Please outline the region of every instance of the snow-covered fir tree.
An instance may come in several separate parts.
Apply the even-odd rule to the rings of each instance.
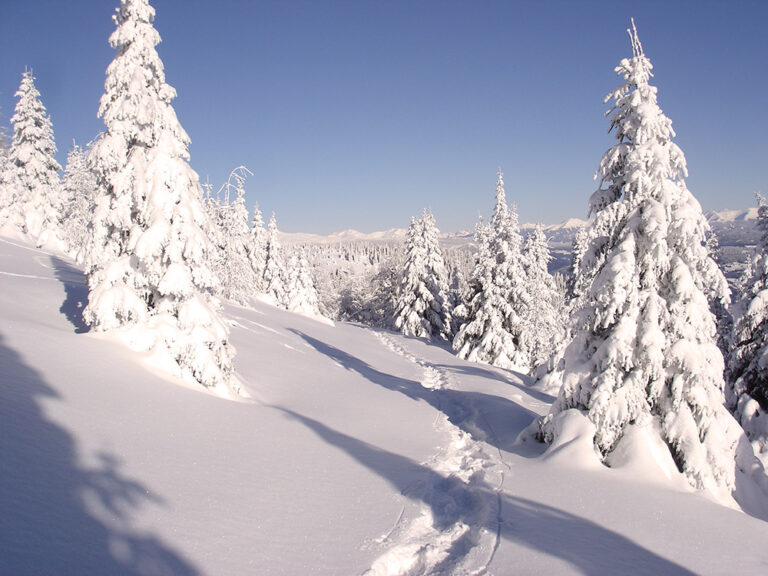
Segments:
[[[431,211],[425,209],[421,218],[425,252],[425,285],[432,296],[428,317],[433,335],[446,340],[451,340],[453,336],[452,321],[452,306],[449,285],[449,272],[439,242],[439,231],[434,216]]]
[[[586,280],[581,270],[583,260],[588,248],[589,237],[587,227],[580,227],[577,231],[573,240],[571,262],[571,276],[569,284],[569,291],[572,298],[578,299],[586,291]]]
[[[10,185],[16,177],[11,169],[8,141],[4,127],[0,126],[0,228],[4,226],[9,216],[9,211],[13,203],[15,186]]]
[[[708,305],[711,298],[728,299],[726,281],[704,247],[708,225],[698,203],[685,185],[686,165],[683,153],[673,142],[672,124],[657,105],[656,88],[649,84],[652,65],[644,54],[633,23],[630,33],[633,56],[621,61],[616,71],[625,81],[605,99],[614,101],[610,116],[610,128],[619,142],[604,154],[598,172],[600,186],[590,199],[590,212],[595,214],[581,268],[589,281],[572,340],[564,354],[563,381],[559,396],[541,427],[547,441],[558,435],[558,416],[572,408],[583,412],[594,425],[594,445],[604,457],[614,451],[631,425],[641,427],[654,435],[658,429],[680,469],[694,487],[729,492],[735,487],[735,456],[745,440],[740,428],[723,405],[723,359],[716,343],[715,320]]]
[[[715,292],[709,294],[709,298],[710,308],[715,317],[717,330],[717,343],[724,357],[728,356],[730,348],[730,339],[733,328],[733,319],[730,308],[730,300],[721,298]],[[722,269],[723,264],[718,237],[712,229],[706,231],[706,239],[705,244],[711,259],[717,264],[718,268]]]
[[[283,307],[287,307],[288,303],[288,297],[286,286],[288,274],[282,248],[280,244],[278,235],[279,233],[275,215],[273,212],[268,223],[265,263],[263,279],[265,291],[265,295],[277,305]]]
[[[402,274],[398,283],[395,300],[394,327],[404,334],[424,338],[434,338],[449,339],[451,335],[451,320],[450,305],[448,299],[447,272],[438,241],[438,230],[433,216],[430,211],[425,210],[421,219],[412,218],[406,239],[405,260]]]
[[[403,263],[400,254],[396,254],[376,267],[371,267],[366,275],[341,276],[338,292],[340,296],[338,318],[381,328],[394,329],[394,319],[397,289],[400,282]]]
[[[768,454],[768,377],[768,206],[762,196],[758,196],[758,214],[757,225],[761,233],[761,238],[740,281],[742,296],[734,310],[736,317],[731,338],[731,348],[727,366],[728,384],[726,396],[728,406],[742,425],[750,439],[757,444],[759,453]]]
[[[548,264],[551,258],[548,242],[540,223],[526,238],[523,249],[523,261],[526,267],[527,289],[529,300],[524,311],[531,370],[535,370],[555,355],[562,345],[565,336],[566,318],[564,311],[565,295],[558,289],[555,279],[548,271]]]
[[[78,260],[82,261],[84,255],[82,249],[88,238],[88,228],[92,215],[97,188],[96,178],[88,164],[88,152],[73,142],[73,146],[68,154],[62,182],[63,188],[62,225],[61,230],[62,238],[70,251],[77,255]]]
[[[265,292],[264,275],[266,262],[267,240],[267,232],[264,226],[263,217],[258,205],[254,205],[250,229],[250,239],[247,245],[248,251],[248,257],[254,277],[254,290],[257,294]]]
[[[457,266],[451,266],[449,270],[449,284],[448,299],[451,312],[451,332],[455,335],[466,320],[466,309],[463,298],[469,289],[469,285],[461,268]]]
[[[93,217],[86,264],[90,296],[83,318],[98,331],[131,326],[151,336],[145,347],[165,346],[184,375],[204,385],[224,389],[233,385],[232,348],[228,343],[228,330],[210,293],[218,282],[210,266],[216,251],[210,240],[212,224],[204,208],[202,191],[197,174],[189,166],[189,138],[179,123],[171,103],[177,92],[165,82],[163,65],[155,48],[161,39],[153,25],[155,11],[146,0],[122,0],[114,19],[116,26],[109,43],[117,52],[106,73],[105,90],[98,113],[107,128],[92,149],[91,161],[100,189]]]
[[[310,265],[303,250],[300,250],[290,258],[288,269],[288,277],[286,293],[287,310],[313,316],[320,315],[318,296]]]
[[[61,168],[55,158],[57,150],[54,140],[52,124],[35,86],[32,71],[24,71],[16,96],[18,100],[11,121],[13,128],[13,140],[10,152],[10,161],[15,172],[12,183],[14,189],[11,193],[11,218],[20,229],[42,244],[57,239],[61,220],[62,190],[59,172]]]
[[[251,240],[251,232],[248,222],[249,215],[245,203],[244,181],[250,173],[243,165],[232,171],[223,188],[224,195],[223,201],[215,203],[216,223],[219,229],[214,238],[217,244],[218,256],[216,260],[215,271],[220,283],[220,294],[225,298],[241,304],[247,304],[250,298],[256,294],[256,279],[249,256]]]
[[[526,308],[529,304],[522,252],[522,238],[520,234],[516,210],[507,206],[502,173],[499,171],[496,188],[496,205],[489,225],[478,227],[476,237],[478,248],[477,262],[470,281],[470,293],[465,300],[467,320],[453,339],[453,348],[461,358],[507,368],[529,369],[530,357],[524,318]]]

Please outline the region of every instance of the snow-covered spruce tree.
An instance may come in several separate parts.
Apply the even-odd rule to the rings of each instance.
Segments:
[[[439,338],[447,340],[451,335],[451,318],[447,294],[447,273],[438,242],[438,232],[434,218],[430,212],[425,210],[421,219],[412,218],[405,244],[405,261],[402,274],[398,283],[395,300],[394,327],[404,334],[424,338]]]
[[[70,252],[76,253],[78,260],[82,261],[84,255],[82,249],[88,238],[88,227],[92,215],[97,188],[96,178],[88,164],[88,152],[73,142],[73,146],[68,154],[62,182],[63,190],[63,198],[61,235]]]
[[[10,155],[10,161],[15,170],[15,192],[11,201],[15,207],[12,217],[15,224],[41,244],[56,238],[59,231],[62,200],[62,192],[61,181],[58,172],[62,169],[55,158],[57,150],[54,140],[52,123],[40,99],[40,94],[34,84],[34,77],[31,71],[25,71],[19,88],[15,95],[18,99],[11,121],[13,128],[13,139]]]
[[[717,343],[724,357],[728,356],[730,348],[730,339],[733,328],[733,317],[730,310],[730,300],[725,300],[718,297],[717,293],[709,294],[710,308],[715,318],[717,329]],[[706,239],[705,244],[710,257],[722,271],[723,264],[718,237],[712,229],[706,230]]]
[[[411,335],[419,337],[429,337],[430,333],[427,322],[423,316],[428,304],[429,295],[423,283],[423,271],[425,267],[425,253],[422,230],[423,222],[412,216],[405,241],[405,263],[396,290],[395,303],[396,301],[393,323],[396,329],[406,335]]]
[[[257,294],[265,292],[264,275],[266,262],[267,240],[267,232],[264,226],[262,214],[257,204],[254,207],[250,230],[250,239],[247,245],[248,251],[248,257],[254,276],[254,290]]]
[[[477,240],[479,247],[476,265],[470,281],[470,293],[466,301],[466,321],[453,339],[453,348],[460,358],[489,364],[505,368],[518,368],[527,372],[530,366],[530,356],[526,340],[524,314],[529,301],[522,255],[522,241],[515,209],[507,206],[502,173],[499,171],[496,189],[496,205],[489,225],[478,229]]]
[[[432,212],[425,209],[421,218],[425,252],[425,284],[432,297],[427,317],[431,327],[432,335],[447,340],[451,340],[453,336],[452,323],[452,309],[449,286],[449,273],[439,243],[439,230]]]
[[[758,443],[758,451],[763,454],[768,453],[768,381],[768,208],[763,197],[758,196],[758,227],[761,233],[760,241],[756,247],[741,280],[742,296],[734,310],[736,318],[731,339],[731,349],[728,361],[728,386],[726,390],[727,405],[737,418],[752,441]]]
[[[278,236],[279,235],[275,214],[272,213],[268,225],[268,230],[263,280],[265,289],[265,295],[276,305],[282,307],[287,307],[288,303],[287,296],[286,284],[288,276],[286,265]]]
[[[523,249],[523,261],[526,267],[527,289],[529,300],[524,312],[530,360],[530,366],[533,371],[544,364],[559,351],[565,338],[566,318],[564,311],[565,298],[563,293],[559,290],[553,277],[547,269],[551,257],[546,236],[540,223],[526,238]]]
[[[249,257],[249,248],[251,241],[251,233],[248,223],[249,216],[244,197],[245,193],[244,184],[246,177],[251,173],[243,165],[231,171],[227,182],[223,186],[224,200],[215,204],[216,216],[216,223],[219,229],[216,236],[218,255],[215,261],[215,272],[220,282],[220,294],[225,298],[241,304],[247,304],[249,299],[256,294],[255,277]]]
[[[132,326],[152,337],[142,342],[144,348],[166,347],[184,375],[208,387],[226,388],[232,385],[232,348],[228,343],[228,329],[220,317],[210,293],[218,281],[209,266],[216,252],[210,240],[213,226],[203,206],[202,190],[197,175],[189,165],[189,138],[178,121],[171,103],[177,92],[165,82],[163,65],[155,49],[161,38],[153,26],[155,11],[146,0],[122,0],[114,19],[116,26],[109,43],[118,52],[106,72],[105,91],[98,111],[107,128],[92,149],[91,161],[100,188],[93,217],[86,264],[90,296],[83,318],[98,331]]]
[[[318,296],[315,284],[309,263],[303,250],[299,250],[299,252],[291,257],[288,268],[288,279],[286,292],[287,310],[313,316],[320,315]]]
[[[599,167],[600,186],[590,199],[590,212],[594,214],[589,247],[581,264],[590,280],[572,340],[564,354],[563,384],[549,415],[542,423],[543,437],[550,441],[559,434],[558,416],[572,408],[585,413],[594,426],[594,446],[606,457],[616,448],[630,425],[659,430],[678,466],[694,487],[730,491],[735,483],[734,456],[744,437],[739,427],[723,405],[723,358],[716,344],[715,322],[707,298],[727,299],[726,280],[708,254],[705,243],[708,226],[699,205],[685,185],[686,167],[683,152],[674,144],[671,123],[658,106],[655,87],[649,85],[652,65],[644,54],[633,22],[630,37],[634,56],[621,61],[616,71],[625,81],[605,99],[614,101],[609,123],[618,143],[605,153]]]
[[[9,211],[14,199],[15,189],[11,184],[15,179],[15,175],[12,174],[7,137],[4,128],[0,125],[0,228],[4,227],[9,215]]]
[[[580,227],[577,231],[573,241],[572,249],[571,268],[571,277],[569,283],[569,293],[572,298],[578,298],[583,295],[587,288],[585,285],[586,281],[582,273],[581,268],[584,257],[588,249],[589,238],[587,227]]]
[[[457,266],[451,266],[449,272],[449,284],[448,301],[452,315],[451,320],[451,331],[454,336],[466,320],[466,308],[464,304],[464,295],[469,291],[469,285],[461,269]]]

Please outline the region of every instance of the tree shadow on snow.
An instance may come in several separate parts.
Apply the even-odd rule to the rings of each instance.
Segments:
[[[50,256],[55,276],[61,283],[65,291],[65,299],[59,310],[75,328],[75,333],[79,334],[88,332],[89,328],[83,318],[83,310],[87,306],[89,292],[84,275],[81,271],[55,256]]]
[[[539,415],[503,397],[476,392],[470,392],[446,388],[442,389],[425,388],[420,382],[380,371],[364,361],[342,350],[297,330],[289,330],[297,335],[316,350],[325,355],[346,369],[359,374],[371,382],[387,389],[401,393],[414,400],[426,402],[445,415],[452,424],[469,433],[476,439],[484,441],[490,445],[506,451],[513,451],[517,435]]]
[[[484,481],[466,483],[455,477],[444,477],[429,468],[400,455],[392,453],[332,429],[320,422],[283,408],[275,408],[303,424],[328,444],[336,447],[385,480],[411,500],[419,501],[430,508],[436,530],[447,529],[461,521],[478,530],[483,528],[505,540],[562,559],[587,575],[626,574],[655,576],[659,574],[692,576],[691,571],[640,546],[622,535],[584,518],[542,503],[504,493],[499,495],[495,488]],[[435,573],[450,572],[473,546],[472,535],[468,533],[453,543],[445,560],[434,569]],[[500,514],[485,513],[489,502],[499,502]]]
[[[438,367],[454,373],[472,376],[478,376],[489,379],[495,380],[516,388],[522,392],[543,403],[552,404],[556,399],[556,397],[545,393],[515,381],[487,368],[480,366],[457,365],[439,364]],[[518,373],[511,372],[519,377]]]
[[[123,475],[120,470],[120,462],[113,454],[101,453],[97,466],[85,466],[78,462],[76,440],[64,429],[46,418],[42,404],[60,398],[35,370],[25,364],[16,352],[7,347],[0,336],[0,495],[0,574],[55,574],[68,575],[97,574],[140,576],[198,574],[197,570],[158,538],[145,533],[140,534],[131,528],[131,513],[146,503],[162,504],[144,485]]]

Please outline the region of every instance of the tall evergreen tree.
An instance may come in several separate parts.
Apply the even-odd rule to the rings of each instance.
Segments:
[[[467,309],[466,321],[453,340],[453,348],[460,358],[490,364],[501,367],[528,370],[530,359],[525,331],[524,311],[529,302],[522,253],[522,238],[520,234],[516,211],[507,206],[502,173],[499,171],[496,188],[496,204],[489,226],[479,228],[478,242],[479,248],[477,263],[470,281],[471,293],[465,305]]]
[[[8,219],[10,210],[14,200],[15,188],[12,184],[16,178],[13,173],[9,155],[10,152],[7,137],[4,128],[0,126],[0,228],[4,226]]]
[[[250,240],[248,243],[248,257],[254,276],[254,289],[256,293],[262,293],[265,291],[264,276],[266,261],[267,239],[267,232],[264,226],[262,214],[258,206],[255,204],[250,229]]]
[[[751,440],[758,442],[760,452],[768,453],[768,422],[765,416],[768,412],[768,207],[763,197],[758,196],[758,216],[757,225],[762,235],[741,280],[742,296],[735,309],[736,318],[731,338],[731,349],[728,361],[728,386],[726,390],[727,405],[741,423]]]
[[[251,233],[248,223],[248,211],[245,205],[245,191],[244,186],[245,178],[251,173],[243,165],[232,171],[227,182],[224,186],[224,200],[216,204],[216,223],[219,229],[216,237],[218,252],[215,268],[216,274],[220,281],[220,293],[225,298],[241,304],[247,304],[250,298],[256,294],[255,276],[249,257],[249,248],[251,241]]]
[[[287,309],[293,312],[297,312],[313,316],[320,315],[318,295],[309,263],[303,250],[300,250],[298,253],[293,255],[290,261],[288,272],[288,284],[286,292]]]
[[[548,270],[548,264],[551,259],[549,247],[542,227],[539,223],[527,237],[523,249],[523,261],[526,267],[527,289],[529,300],[524,312],[528,346],[530,357],[530,368],[533,370],[545,363],[561,348],[565,336],[566,318],[564,311],[564,294],[559,290],[553,277]]]
[[[573,241],[571,267],[571,276],[569,284],[569,290],[571,297],[578,298],[582,296],[586,290],[586,281],[582,272],[582,265],[584,257],[588,249],[588,245],[589,239],[587,227],[580,227],[577,231]]]
[[[590,211],[594,213],[589,246],[581,265],[590,278],[573,340],[565,351],[563,383],[560,394],[542,428],[546,440],[559,434],[553,419],[571,407],[584,412],[594,425],[594,445],[604,457],[614,450],[631,424],[659,429],[681,471],[695,487],[726,491],[735,488],[735,452],[744,435],[723,405],[723,359],[716,343],[715,321],[707,297],[727,299],[727,283],[705,248],[707,224],[699,205],[685,185],[687,173],[683,152],[674,144],[671,123],[658,106],[655,87],[649,85],[652,64],[644,54],[633,23],[630,33],[633,58],[623,59],[615,70],[625,81],[605,99],[614,101],[609,124],[619,142],[605,153],[599,167],[600,186],[590,199]]]
[[[275,214],[272,213],[268,225],[268,233],[266,247],[266,253],[263,279],[264,283],[266,296],[273,300],[276,305],[283,307],[288,307],[288,296],[286,288],[288,274],[283,254],[278,235],[279,234]]]
[[[84,257],[82,248],[86,243],[88,236],[88,228],[92,213],[97,189],[96,177],[89,167],[88,162],[88,153],[73,142],[73,147],[68,154],[62,183],[64,200],[62,208],[62,237],[71,252],[76,252],[78,260],[82,261]]]
[[[425,209],[422,216],[422,232],[424,240],[425,256],[425,284],[432,297],[430,304],[427,318],[430,324],[432,335],[445,340],[451,340],[453,336],[452,321],[452,307],[449,286],[449,273],[439,243],[439,233],[434,216],[431,211]]]
[[[108,68],[99,113],[107,128],[94,147],[91,159],[100,189],[94,212],[86,266],[90,290],[89,303],[83,317],[98,331],[138,324],[148,326],[156,334],[152,346],[166,346],[184,374],[208,387],[231,386],[233,348],[228,343],[228,330],[209,294],[218,282],[209,265],[216,250],[210,241],[212,224],[204,208],[202,190],[196,173],[189,167],[189,138],[179,123],[171,103],[177,92],[165,82],[163,66],[155,47],[161,40],[153,25],[155,11],[146,0],[122,0],[114,19],[116,26],[109,43],[118,51]]]
[[[405,334],[423,338],[435,338],[449,339],[451,334],[451,319],[448,296],[446,267],[439,247],[437,226],[431,212],[425,210],[422,219],[412,219],[406,240],[405,259],[404,267],[397,287],[395,300],[394,327]]]
[[[61,181],[58,173],[62,168],[55,159],[56,149],[51,121],[40,99],[40,94],[34,84],[34,77],[31,71],[25,71],[19,88],[15,95],[18,99],[11,121],[14,133],[10,156],[11,163],[15,169],[14,185],[15,189],[11,201],[15,208],[14,221],[23,231],[42,243],[55,237],[59,230],[62,199],[61,192]]]

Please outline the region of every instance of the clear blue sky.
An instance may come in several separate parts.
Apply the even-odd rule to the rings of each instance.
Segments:
[[[587,200],[596,185],[592,178],[602,154],[612,144],[602,98],[620,82],[612,70],[621,58],[632,54],[625,30],[634,15],[645,51],[653,63],[661,107],[672,120],[689,167],[688,186],[706,209],[745,208],[754,205],[753,192],[768,193],[768,1],[599,1],[264,0],[154,0],[156,27],[164,40],[158,47],[169,83],[177,89],[176,111],[191,140],[191,164],[198,174],[218,187],[233,167],[244,164],[255,173],[247,182],[249,204],[258,202],[266,214],[276,211],[281,230],[324,233],[351,228],[368,231],[407,226],[410,217],[431,206],[441,230],[472,229],[479,212],[487,216],[492,208],[496,169],[503,167],[509,198],[516,203],[522,221],[552,223],[586,215]],[[14,94],[25,66],[33,68],[43,100],[51,115],[62,164],[73,138],[84,144],[104,128],[96,114],[106,68],[115,53],[107,44],[117,0],[0,0],[0,112],[5,126],[15,106]]]

